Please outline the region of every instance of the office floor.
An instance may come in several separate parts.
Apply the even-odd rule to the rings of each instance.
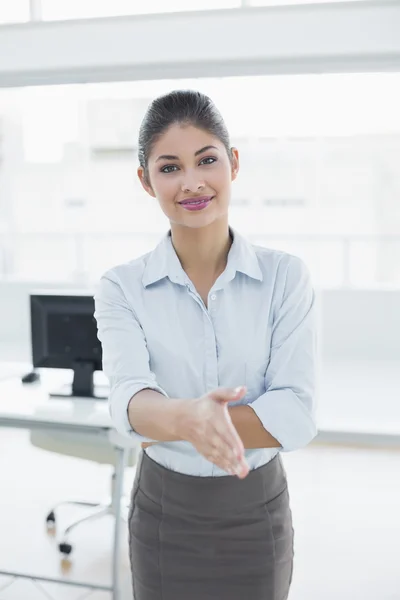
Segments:
[[[398,566],[398,541],[400,534],[400,450],[376,450],[311,446],[304,450],[284,456],[289,483],[296,534],[295,571],[290,600],[355,600],[400,600],[400,576]],[[58,501],[69,498],[98,499],[108,494],[109,468],[51,454],[30,446],[27,431],[2,430],[0,438],[1,507],[0,516],[0,570],[25,570],[40,575],[57,577],[63,574],[55,539],[46,534],[44,520],[48,509]],[[70,537],[75,546],[72,569],[63,576],[108,584],[110,575],[111,517],[82,526]],[[16,581],[3,590],[11,578],[0,577],[0,600],[77,600],[84,597],[94,600],[110,600],[110,593],[94,592],[87,597],[87,590],[52,584],[40,584],[42,590],[27,580]],[[126,538],[122,569],[125,590],[123,600],[131,600]],[[78,511],[63,509],[62,522],[66,525]],[[126,489],[130,488],[134,472],[130,468],[126,475]]]

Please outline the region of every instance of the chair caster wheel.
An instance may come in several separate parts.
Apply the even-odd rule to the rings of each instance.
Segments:
[[[67,556],[72,552],[72,545],[69,544],[65,542],[63,542],[59,544],[59,551],[63,554]]]
[[[54,511],[51,511],[46,518],[46,522],[48,526],[54,525],[56,520]]]

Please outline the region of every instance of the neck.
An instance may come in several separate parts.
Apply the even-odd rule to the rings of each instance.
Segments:
[[[186,273],[201,273],[202,275],[217,276],[225,269],[227,262],[227,258],[232,242],[229,231],[229,226],[226,219],[220,219],[215,221],[208,226],[199,228],[191,228],[175,224],[171,224],[171,235],[174,248],[183,268]]]

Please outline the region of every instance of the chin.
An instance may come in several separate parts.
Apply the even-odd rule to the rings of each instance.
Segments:
[[[206,218],[206,215],[202,216],[199,215],[193,219],[185,220],[185,223],[181,223],[185,226],[195,229],[197,229],[210,226],[214,223],[227,216],[226,215],[210,216],[209,214]]]

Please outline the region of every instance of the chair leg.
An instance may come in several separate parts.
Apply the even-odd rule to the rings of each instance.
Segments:
[[[53,512],[54,511],[59,507],[65,505],[70,505],[83,506],[88,507],[95,508],[99,506],[99,503],[88,502],[82,501],[63,501],[59,503],[53,508]]]
[[[111,510],[110,506],[105,506],[107,507],[102,506],[98,511],[84,517],[75,522],[65,529],[64,534],[64,536],[66,536],[77,526],[82,523],[90,520],[94,520],[103,516],[107,514],[111,514]]]

